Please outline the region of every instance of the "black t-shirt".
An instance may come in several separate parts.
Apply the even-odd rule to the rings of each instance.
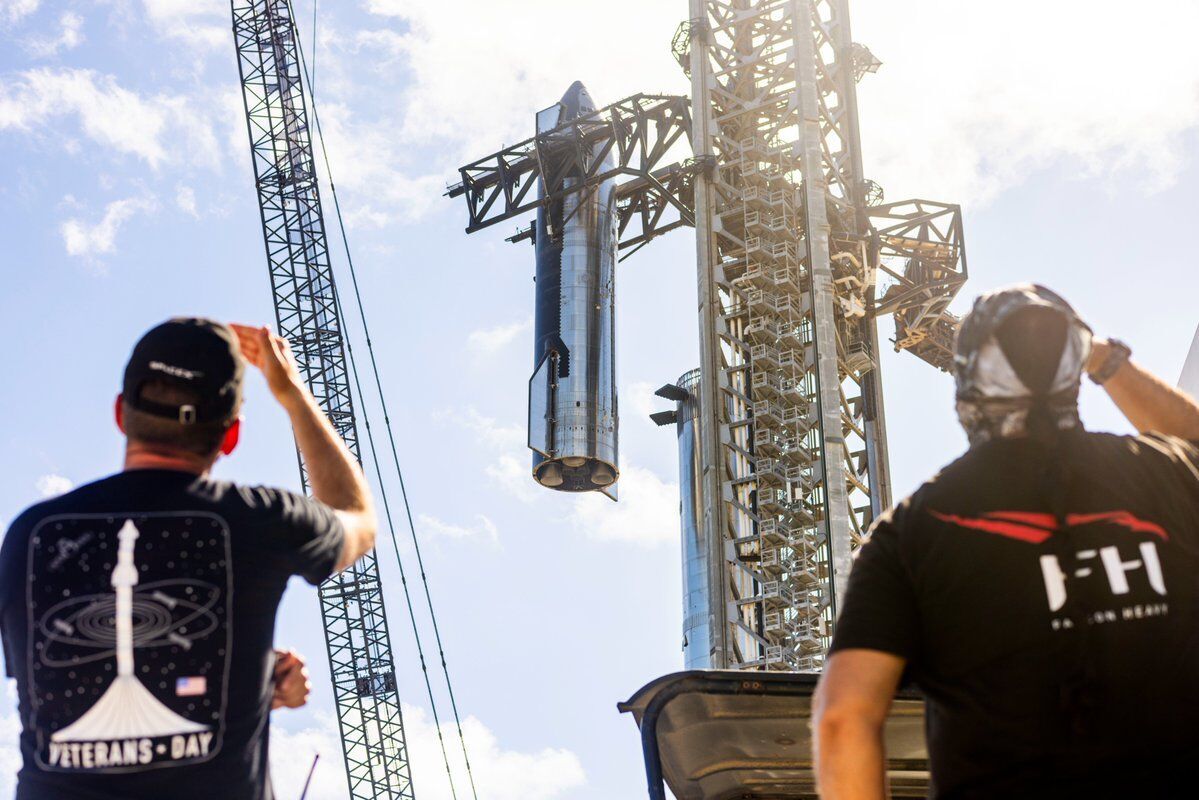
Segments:
[[[854,565],[831,649],[865,648],[897,654],[908,661],[908,676],[926,695],[928,736],[935,798],[1199,797],[1199,541],[1199,450],[1189,442],[1161,436],[1124,437],[1081,432],[1066,434],[1054,449],[1026,439],[998,440],[972,449],[878,521]],[[1184,777],[1190,788],[1176,788]]]
[[[267,757],[275,614],[289,577],[295,573],[315,585],[330,576],[342,548],[344,529],[331,509],[304,497],[277,489],[249,488],[171,470],[136,470],[115,475],[27,509],[11,526],[0,549],[0,621],[8,673],[17,679],[23,763],[18,779],[17,800],[155,800],[193,798],[270,799]]]

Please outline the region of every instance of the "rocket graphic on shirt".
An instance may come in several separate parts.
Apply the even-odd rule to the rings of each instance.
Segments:
[[[65,771],[122,772],[205,761],[219,750],[228,652],[226,608],[228,577],[227,532],[218,520],[166,515],[145,519],[142,524],[153,533],[147,538],[132,520],[56,519],[52,530],[39,530],[31,540],[31,575],[37,576],[30,611],[38,756],[42,768]],[[218,572],[224,585],[190,577],[204,557],[210,561],[199,573]],[[104,592],[89,592],[110,563]],[[65,598],[45,607],[40,598]]]
[[[111,583],[115,591],[115,616],[117,677],[95,705],[74,723],[55,732],[51,737],[51,742],[79,742],[150,737],[207,731],[209,727],[189,721],[166,707],[146,689],[134,674],[132,623],[132,589],[138,582],[138,573],[133,560],[134,545],[139,535],[132,521],[126,521],[119,532],[118,562],[112,573]]]

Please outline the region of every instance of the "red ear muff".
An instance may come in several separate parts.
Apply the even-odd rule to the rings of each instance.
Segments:
[[[220,452],[224,455],[229,456],[236,448],[240,439],[240,419],[236,419],[230,426],[225,433],[220,446]]]

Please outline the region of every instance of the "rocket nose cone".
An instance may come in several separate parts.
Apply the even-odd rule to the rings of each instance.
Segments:
[[[561,102],[563,109],[561,116],[562,121],[572,119],[589,113],[595,110],[595,105],[584,84],[580,81],[574,81],[562,97]]]

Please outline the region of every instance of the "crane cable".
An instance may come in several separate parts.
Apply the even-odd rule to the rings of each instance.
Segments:
[[[394,521],[369,418],[364,407],[362,417],[375,474],[379,483],[379,489],[389,533],[399,570],[407,609],[417,649],[421,669],[427,692],[453,800],[457,800],[456,789],[444,739],[441,732],[440,719],[426,664],[423,647],[402,559],[400,555],[396,538]],[[352,344],[347,336],[345,341],[355,392],[360,399],[365,399],[360,380]],[[333,298],[338,316],[345,319],[339,295],[334,287]],[[315,103],[313,103],[313,112],[315,121]]]
[[[478,798],[458,709],[425,569],[391,423],[351,251],[315,100],[314,85],[308,70],[302,45],[297,36],[297,51],[308,88],[316,131],[326,172],[329,177],[331,194],[349,270],[360,322],[362,326],[377,395],[384,416],[385,428],[400,489],[411,539],[417,559],[421,581],[434,633],[443,674],[473,799]],[[456,798],[452,772],[450,768],[414,612],[383,483],[382,475],[368,417],[364,410],[363,417],[387,520],[415,639],[438,735],[446,765],[452,797]],[[357,394],[364,399],[352,347],[347,337],[347,346]],[[340,299],[335,290],[334,300],[341,315]],[[313,40],[315,44],[315,0]]]
[[[411,624],[423,676],[453,800],[458,800],[447,750],[441,730],[440,719],[426,664],[424,650],[408,585],[403,560],[399,552],[395,531],[395,525],[369,418],[364,407],[362,417],[365,428],[368,447],[376,476],[378,480],[380,496],[389,533],[399,570],[409,618]],[[347,335],[345,340],[351,376],[354,382],[355,392],[360,399],[365,400],[360,380],[352,343]],[[338,318],[344,319],[340,297],[334,284],[332,294]],[[303,68],[303,58],[297,35],[297,50],[300,54],[301,67]],[[312,106],[314,122],[316,118],[315,101]],[[311,100],[311,82],[309,88]]]

